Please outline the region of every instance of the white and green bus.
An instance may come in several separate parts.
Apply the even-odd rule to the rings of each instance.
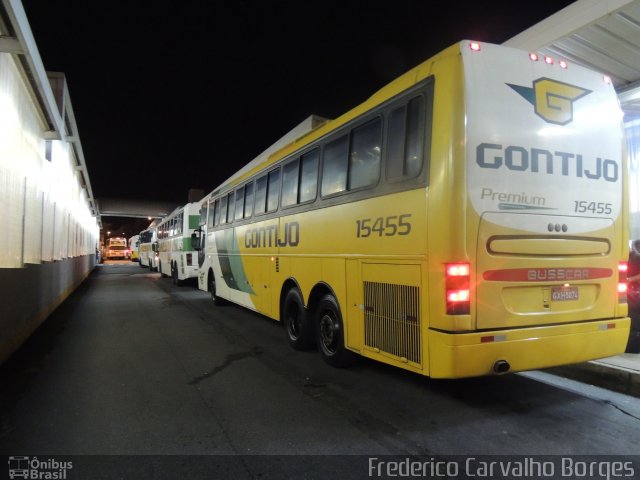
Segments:
[[[158,255],[156,251],[154,251],[153,246],[157,239],[156,227],[150,227],[141,232],[139,240],[140,244],[139,249],[139,263],[141,267],[149,267],[151,271],[155,271],[158,265]]]
[[[198,274],[198,263],[197,252],[193,250],[191,236],[194,231],[199,225],[200,211],[200,202],[194,202],[178,208],[162,220],[157,228],[158,250],[158,267],[162,276],[170,276],[175,285],[179,285],[189,278],[196,278]]]

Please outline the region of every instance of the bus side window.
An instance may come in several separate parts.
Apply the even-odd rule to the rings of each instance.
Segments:
[[[425,110],[424,98],[421,96],[414,98],[410,101],[408,107],[405,158],[405,176],[410,177],[418,176],[422,169],[423,157]]]
[[[203,203],[200,209],[200,216],[199,225],[201,226],[207,224],[211,227],[213,225],[212,218],[212,214],[211,201]]]
[[[280,194],[280,170],[279,168],[268,173],[268,178],[267,201],[267,212],[271,212],[277,210],[278,206],[278,202]]]
[[[220,200],[216,198],[214,205],[214,225],[217,226],[220,224]]]
[[[338,193],[346,190],[347,176],[348,146],[348,135],[343,136],[330,142],[324,147],[323,160],[323,168],[321,192],[323,197]]]
[[[220,200],[220,225],[226,224],[227,222],[227,206],[228,196],[224,195],[226,196],[221,197]]]
[[[283,166],[282,196],[282,206],[284,207],[294,205],[298,202],[298,185],[299,163],[298,159],[294,160]]]
[[[234,198],[234,193],[236,192],[230,192],[228,195],[228,199],[227,206],[228,210],[227,215],[227,223],[232,223],[234,218],[234,205],[235,207]]]
[[[349,172],[348,177],[349,181],[348,189],[351,190],[377,184],[380,173],[381,145],[381,119],[378,118],[360,127],[353,130],[351,138],[351,144],[349,156]]]
[[[253,188],[254,184],[251,182],[245,186],[245,191],[244,214],[244,218],[249,218],[252,216],[254,195],[253,197]]]
[[[266,209],[266,203],[267,179],[266,175],[256,180],[255,205],[254,210],[255,215],[265,213]]]
[[[299,203],[303,203],[311,201],[316,198],[318,176],[319,150],[316,149],[302,156],[301,165],[299,195]]]
[[[407,104],[393,110],[389,116],[388,127],[387,152],[387,177],[391,180],[396,180],[404,178],[411,178],[416,176],[422,171],[423,156],[425,104],[423,95],[410,100]]]
[[[236,190],[235,203],[235,219],[240,221],[243,217],[243,211],[245,190],[244,187],[241,187]]]
[[[215,224],[215,204],[216,203],[211,200],[209,200],[209,210],[207,218],[207,227],[212,229]]]

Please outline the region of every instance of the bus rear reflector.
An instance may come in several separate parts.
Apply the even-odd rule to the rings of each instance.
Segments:
[[[445,268],[446,309],[447,315],[466,315],[470,313],[470,263],[446,263]]]
[[[618,299],[619,303],[627,303],[627,294],[628,286],[627,282],[628,262],[622,261],[624,262],[619,262],[618,267],[619,276],[617,289],[618,291]]]

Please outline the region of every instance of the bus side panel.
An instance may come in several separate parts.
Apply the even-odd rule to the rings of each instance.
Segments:
[[[352,350],[362,353],[362,346],[364,343],[364,318],[363,314],[364,306],[364,302],[363,289],[357,287],[362,284],[361,261],[356,259],[347,259],[346,265],[347,303],[344,314],[349,319],[345,326],[345,345]]]

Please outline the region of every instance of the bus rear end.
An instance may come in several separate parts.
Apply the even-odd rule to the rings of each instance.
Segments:
[[[460,44],[464,83],[465,135],[465,168],[455,183],[467,192],[464,211],[458,212],[465,222],[463,238],[454,239],[451,244],[463,244],[464,255],[448,259],[440,267],[442,271],[441,294],[445,297],[446,323],[451,329],[430,330],[430,376],[435,377],[460,377],[534,369],[579,362],[623,353],[629,332],[626,299],[626,263],[628,252],[626,194],[626,170],[623,154],[622,116],[614,89],[606,76],[557,59],[494,45],[464,42]]]

